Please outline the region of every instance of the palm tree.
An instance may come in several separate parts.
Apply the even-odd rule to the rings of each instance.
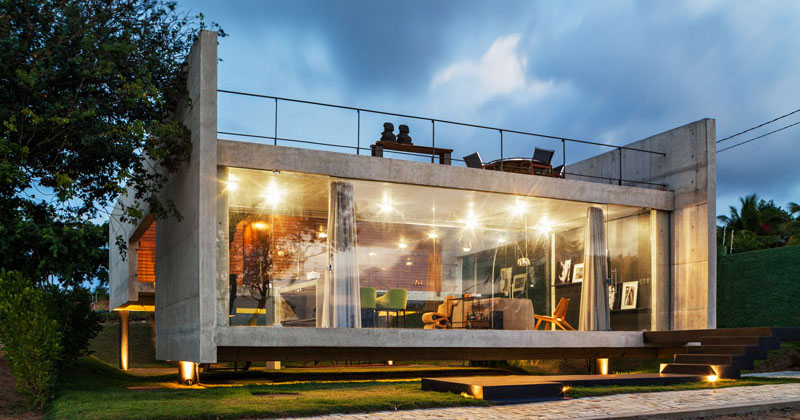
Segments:
[[[756,194],[753,194],[740,198],[741,206],[741,211],[734,206],[730,206],[730,216],[722,215],[718,216],[718,220],[724,223],[729,229],[742,230],[748,230],[754,232],[758,232],[761,226],[758,207],[758,198]]]

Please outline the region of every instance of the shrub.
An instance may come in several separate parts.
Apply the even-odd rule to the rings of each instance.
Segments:
[[[58,322],[50,318],[46,308],[47,299],[43,291],[35,288],[18,272],[10,272],[0,271],[0,334],[9,368],[15,380],[15,389],[24,399],[31,409],[42,410],[52,396],[53,387],[56,381],[56,372],[61,349],[60,343],[61,337]]]
[[[49,286],[44,289],[45,293],[46,307],[50,318],[56,321],[61,332],[60,353],[61,368],[73,362],[78,358],[89,353],[89,341],[96,336],[102,328],[100,315],[91,310],[91,293],[83,287],[77,287],[67,290],[62,289],[56,286]]]

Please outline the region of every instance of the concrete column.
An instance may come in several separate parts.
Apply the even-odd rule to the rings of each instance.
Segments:
[[[670,217],[668,212],[650,210],[650,217],[651,274],[651,331],[671,330],[671,312],[672,302],[671,293],[672,289],[670,259]]]
[[[124,310],[118,312],[120,317],[119,337],[120,349],[120,370],[128,370],[129,366],[129,312]]]
[[[229,186],[229,169],[226,167],[217,167],[217,185],[216,218],[217,225],[216,236],[216,325],[221,326],[229,326],[229,320],[230,296],[229,255],[230,250],[229,233],[228,202],[229,192],[230,188],[236,188],[236,186]]]

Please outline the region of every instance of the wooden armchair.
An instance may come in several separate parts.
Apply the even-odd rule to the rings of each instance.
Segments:
[[[538,329],[541,323],[545,323],[545,331],[547,328],[547,324],[552,324],[561,329],[562,330],[567,330],[576,331],[565,319],[570,299],[565,298],[561,298],[554,311],[552,316],[534,315],[537,322],[534,329]]]
[[[455,302],[453,296],[447,296],[442,304],[438,305],[437,312],[427,312],[422,315],[422,320],[424,324],[424,329],[446,329],[452,327],[451,321],[452,321],[453,308],[457,302]]]

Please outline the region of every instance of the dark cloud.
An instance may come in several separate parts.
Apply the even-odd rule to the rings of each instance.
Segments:
[[[705,117],[716,118],[718,138],[800,107],[796,99],[800,87],[797,24],[800,5],[790,1],[765,3],[687,0],[663,2],[498,2],[424,1],[401,2],[363,1],[222,2],[188,1],[183,5],[221,23],[232,36],[221,41],[220,86],[439,117],[618,144],[628,143]],[[800,200],[800,126],[718,155],[718,208],[723,211],[741,195],[755,192],[780,204]],[[313,117],[318,131],[306,126],[311,114],[291,108],[280,115],[284,132],[316,138],[333,138],[344,145],[355,135],[351,116],[323,112]],[[271,132],[270,107],[228,100],[220,111],[220,125]],[[437,142],[465,151],[480,150],[496,155],[496,132],[437,127]],[[525,154],[535,145],[558,148],[558,144],[511,137],[508,153]],[[430,123],[411,121],[412,131],[419,139],[430,137]],[[568,160],[603,151],[571,147]],[[524,69],[522,76],[502,72],[515,64]],[[365,118],[368,124],[379,127],[383,117]],[[779,127],[780,122],[752,135]]]

